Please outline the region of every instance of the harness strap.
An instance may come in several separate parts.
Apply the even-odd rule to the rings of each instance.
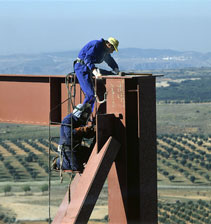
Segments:
[[[107,92],[104,93],[104,99],[100,101],[97,95],[95,87],[93,83],[92,82],[95,94],[94,97],[95,97],[97,102],[100,104],[101,104],[107,101]],[[85,64],[84,60],[77,57],[73,64],[73,68],[75,64],[75,63],[79,63],[83,65],[85,65]]]
[[[59,155],[60,161],[60,181],[62,184],[63,180],[62,167],[63,161],[63,157],[62,150],[63,152],[63,147],[64,146],[60,147]]]
[[[100,101],[99,96],[98,98],[96,89],[97,83],[97,79],[95,79],[95,86],[93,80],[92,83],[94,89],[94,93],[95,95],[94,96],[96,100],[99,104],[105,103],[107,100],[107,92],[104,93],[104,99]]]
[[[84,65],[85,65],[85,64],[84,60],[77,57],[76,60],[76,62],[81,64]]]

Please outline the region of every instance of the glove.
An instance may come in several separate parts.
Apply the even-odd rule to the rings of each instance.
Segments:
[[[87,138],[94,137],[96,130],[96,128],[92,126],[83,126],[85,127],[80,127],[73,129],[76,131],[75,136],[76,138],[80,138],[84,137]]]
[[[99,69],[97,68],[95,68],[92,72],[96,78],[96,79],[100,79],[102,76],[102,74],[101,74]]]
[[[83,126],[85,127],[81,127],[75,128],[76,132],[77,132],[80,133],[78,132],[83,133],[89,131],[91,128],[91,126]]]
[[[117,75],[119,72],[120,72],[118,68],[115,68],[114,71]]]

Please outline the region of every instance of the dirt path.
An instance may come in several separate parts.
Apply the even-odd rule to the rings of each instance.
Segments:
[[[0,198],[0,204],[4,207],[12,210],[17,215],[16,219],[19,220],[44,220],[49,217],[48,216],[48,206],[40,204],[28,204],[31,202],[36,201],[40,199],[40,202],[48,201],[48,200],[47,196],[40,196],[40,193],[32,196],[26,196],[22,193],[18,195],[6,196],[1,195]],[[57,208],[58,207],[52,206],[52,214],[56,212]]]
[[[0,204],[1,206],[11,210],[17,215],[15,220],[28,220],[32,221],[37,220],[45,220],[49,217],[48,210],[48,195],[43,195],[39,192],[40,193],[33,193],[33,195],[24,195],[24,193],[21,193],[9,196],[5,196],[2,192],[0,195]],[[101,205],[96,205],[90,219],[104,219],[104,218],[108,212],[107,210],[107,206]],[[54,205],[51,205],[51,217],[53,218],[58,210],[58,206]]]

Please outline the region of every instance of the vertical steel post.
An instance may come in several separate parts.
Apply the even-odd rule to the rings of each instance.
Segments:
[[[139,124],[140,128],[139,149],[139,161],[140,183],[140,223],[157,223],[157,161],[156,138],[156,105],[155,82],[155,77],[150,77],[138,80],[139,90]]]
[[[116,127],[114,136],[119,140],[122,146],[120,150],[109,174],[108,180],[109,202],[109,223],[157,223],[157,178],[156,155],[156,116],[155,81],[155,77],[149,76],[142,77],[138,76],[137,77],[125,78],[121,77],[118,79],[107,79],[106,85],[108,93],[107,106],[107,113],[114,113],[116,117],[121,117],[122,125]]]

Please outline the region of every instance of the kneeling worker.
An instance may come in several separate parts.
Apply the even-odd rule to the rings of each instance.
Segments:
[[[87,123],[92,111],[90,104],[86,103],[87,104],[81,104],[77,105],[73,112],[69,114],[63,119],[60,130],[60,137],[58,149],[58,153],[60,154],[60,157],[55,158],[52,165],[52,169],[57,170],[69,170],[83,172],[84,167],[84,163],[87,162],[95,142],[95,128],[92,126],[87,126]],[[83,145],[82,143],[84,139],[89,140],[89,147]],[[72,145],[72,150],[70,149]]]

